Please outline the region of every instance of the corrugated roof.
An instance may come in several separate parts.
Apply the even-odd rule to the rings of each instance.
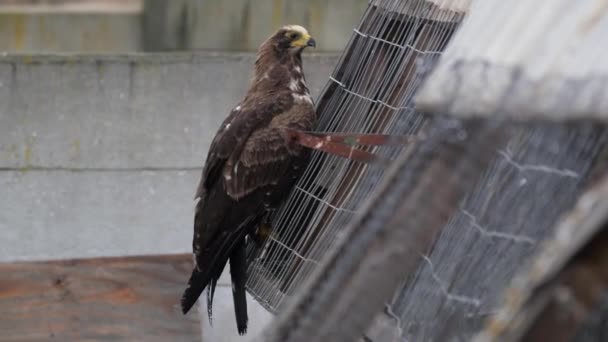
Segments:
[[[576,0],[559,0],[540,3],[526,0],[515,0],[507,2],[499,0],[486,0],[473,3],[460,29],[449,44],[437,67],[430,75],[416,98],[417,107],[425,111],[446,112],[460,116],[475,116],[506,115],[518,118],[549,118],[559,120],[585,118],[608,119],[608,59],[604,57],[608,51],[605,39],[608,35],[608,1]]]

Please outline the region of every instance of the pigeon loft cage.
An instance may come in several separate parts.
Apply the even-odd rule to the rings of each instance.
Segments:
[[[272,229],[263,247],[251,249],[249,290],[269,310],[280,313],[259,341],[470,341],[482,330],[486,321],[499,322],[488,327],[490,337],[501,321],[496,319],[504,290],[522,267],[550,240],[563,216],[573,208],[583,193],[598,186],[607,169],[608,131],[605,123],[606,103],[605,63],[598,37],[607,32],[605,9],[599,9],[589,2],[563,2],[541,6],[547,17],[535,20],[538,4],[523,1],[371,1],[318,104],[321,132],[378,133],[411,137],[405,146],[384,146],[367,150],[393,160],[389,167],[379,163],[366,164],[317,153],[289,200],[271,219]],[[578,290],[599,292],[589,297],[599,313],[605,312],[606,278],[594,279],[597,286]],[[596,221],[594,243],[577,245],[570,248],[597,248],[605,245],[602,223]],[[577,23],[556,30],[549,18]],[[606,323],[593,325],[597,334],[607,330]],[[545,328],[536,337],[560,335]],[[605,256],[594,254],[598,266],[605,262]],[[559,53],[568,50],[570,53],[566,59]]]

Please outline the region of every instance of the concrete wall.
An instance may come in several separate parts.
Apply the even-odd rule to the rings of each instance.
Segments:
[[[249,54],[204,54],[200,55],[156,55],[111,57],[0,57],[0,261],[55,259],[86,257],[191,252],[193,198],[206,152],[217,127],[246,90],[254,57]],[[230,287],[217,290],[214,329],[205,331],[220,337],[213,341],[229,341],[235,334]],[[304,69],[314,96],[320,93],[338,58],[333,55],[306,55]],[[271,317],[264,310],[251,302],[252,333]],[[228,278],[224,277],[220,283],[227,285]]]
[[[189,1],[189,13],[195,15],[192,32],[190,38],[190,47],[201,49],[238,49],[255,50],[260,42],[264,40],[279,27],[286,24],[299,24],[308,28],[313,36],[317,38],[319,51],[340,51],[345,47],[352,33],[353,28],[357,26],[370,0],[207,0],[205,1]]]
[[[105,52],[103,53],[138,51],[142,49],[142,27],[139,14],[72,14],[50,13],[22,14],[16,13],[10,14],[2,13],[0,17],[0,51],[33,53],[38,52],[71,52],[88,51]]]
[[[339,51],[343,49],[366,7],[369,0],[169,0],[145,0],[141,10],[121,13],[62,13],[58,11],[51,13],[0,13],[0,51],[30,53],[47,52],[116,52],[206,50],[226,50],[255,51],[260,43],[283,24],[298,24],[306,26],[317,39],[317,51]]]

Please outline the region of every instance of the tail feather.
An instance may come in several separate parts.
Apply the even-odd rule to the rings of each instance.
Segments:
[[[246,294],[245,284],[247,280],[246,249],[245,240],[243,239],[233,250],[230,257],[230,269],[232,284],[234,308],[238,333],[242,335],[246,334],[248,321]]]
[[[212,318],[212,306],[213,298],[217,282],[223,271],[227,261],[226,258],[216,265],[220,267],[215,267],[208,272],[203,273],[196,268],[193,270],[187,287],[181,299],[182,312],[185,314],[189,311],[196,302],[206,287],[208,288],[207,297],[209,319],[211,324]]]
[[[244,239],[237,236],[235,237],[229,236],[220,243],[215,250],[207,254],[212,256],[209,262],[210,268],[205,272],[199,271],[199,268],[195,268],[193,271],[187,287],[182,297],[181,304],[183,313],[186,314],[196,302],[206,287],[209,285],[208,298],[208,311],[210,323],[212,320],[212,305],[213,297],[217,281],[220,277],[228,260],[229,255],[234,247],[239,241]]]
[[[224,230],[215,238],[213,243],[205,252],[203,256],[197,256],[197,260],[205,260],[206,267],[202,269],[198,267],[194,269],[181,300],[182,311],[185,315],[196,302],[206,287],[210,286],[207,297],[209,320],[212,321],[212,305],[215,288],[217,281],[221,275],[227,262],[231,260],[231,269],[234,267],[236,272],[231,271],[231,275],[233,279],[233,286],[237,283],[235,298],[235,312],[237,316],[237,326],[240,334],[245,334],[247,327],[247,313],[245,292],[246,272],[246,257],[245,236],[248,232],[248,228],[256,222],[257,217],[248,217],[244,222],[240,224],[236,230]],[[235,256],[234,266],[232,258],[233,253]]]
[[[212,279],[208,287],[207,296],[207,309],[208,317],[210,325],[212,325],[212,313],[213,299],[217,282],[217,280],[216,279]]]
[[[207,299],[207,308],[208,316],[210,324],[212,324],[212,312],[213,300],[217,282],[222,274],[226,264],[227,260],[224,260],[220,265],[220,269],[214,269],[212,275],[211,273],[211,278],[210,282],[208,286]]]
[[[199,271],[195,268],[192,272],[190,279],[189,279],[187,287],[183,294],[181,299],[181,303],[182,313],[185,314],[190,310],[202,293],[206,286],[208,281],[204,279],[205,277],[203,273]]]

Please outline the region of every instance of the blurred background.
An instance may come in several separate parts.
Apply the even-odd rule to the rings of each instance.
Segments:
[[[73,52],[103,53],[118,52],[147,52],[189,50],[215,50],[252,51],[276,28],[286,23],[296,23],[311,28],[312,33],[320,37],[317,51],[341,51],[347,43],[353,28],[358,22],[368,2],[363,0],[153,0],[0,0],[0,50],[6,52],[30,53]]]

